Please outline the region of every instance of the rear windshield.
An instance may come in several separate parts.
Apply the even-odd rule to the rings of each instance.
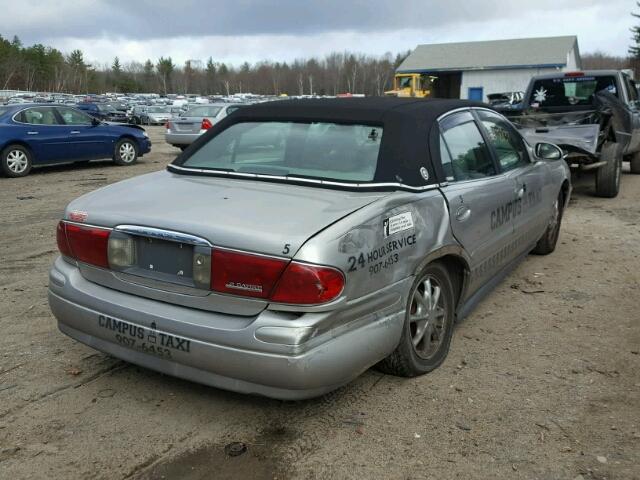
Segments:
[[[185,161],[181,166],[196,168],[282,176],[292,176],[352,182],[369,182],[374,179],[383,131],[382,126],[348,125],[329,123],[265,122],[242,122],[231,126],[212,138]]]
[[[193,107],[188,109],[186,113],[183,114],[183,116],[204,117],[211,116],[215,116],[220,112],[221,107],[206,106],[202,106],[198,107]]]
[[[4,107],[0,106],[0,116],[5,114],[9,109],[10,111],[10,108],[8,107]]]
[[[530,106],[534,108],[573,107],[572,106],[594,106],[594,94],[602,91],[606,91],[614,95],[618,96],[615,78],[614,76],[582,76],[580,77],[566,77],[538,80],[534,82],[530,100]]]

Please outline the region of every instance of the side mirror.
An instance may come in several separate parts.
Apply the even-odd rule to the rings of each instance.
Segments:
[[[93,126],[97,126],[101,124],[101,121],[95,117],[92,117],[91,123]]]
[[[538,158],[545,160],[559,160],[563,158],[564,154],[561,148],[560,148],[554,144],[541,142],[535,145],[535,153]]]

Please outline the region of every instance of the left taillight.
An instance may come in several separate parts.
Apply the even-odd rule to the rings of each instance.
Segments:
[[[62,255],[68,257],[72,257],[72,253],[69,245],[66,233],[66,225],[64,222],[60,221],[57,226],[56,237],[58,249]]]
[[[104,268],[109,268],[108,249],[110,230],[93,227],[81,226],[62,221],[58,224],[57,235],[57,239],[58,247],[61,253],[66,256],[82,262]]]

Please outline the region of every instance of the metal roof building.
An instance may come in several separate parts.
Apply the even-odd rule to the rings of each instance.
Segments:
[[[531,38],[457,43],[420,45],[398,66],[397,73],[423,73],[438,76],[436,96],[456,97],[487,101],[487,94],[525,90],[531,76],[558,71],[569,71],[581,68],[581,60],[576,36],[563,36],[557,37]]]

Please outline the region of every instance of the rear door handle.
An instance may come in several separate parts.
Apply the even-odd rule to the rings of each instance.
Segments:
[[[469,219],[471,215],[471,211],[469,207],[465,206],[461,206],[457,209],[456,214],[456,220],[461,222],[465,221]]]
[[[80,132],[81,131],[74,130],[69,133],[71,134],[79,134]]]
[[[36,135],[40,133],[37,131],[28,131],[27,134],[30,135]]]

